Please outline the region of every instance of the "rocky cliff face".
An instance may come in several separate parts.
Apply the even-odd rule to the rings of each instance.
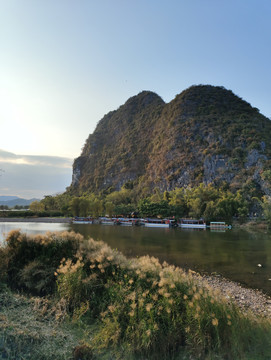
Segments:
[[[80,157],[74,160],[72,185],[70,191],[79,194],[84,191],[94,192],[118,190],[125,184],[138,190],[159,188],[161,190],[170,190],[177,187],[198,185],[200,182],[217,184],[226,183],[234,190],[246,187],[255,189],[259,194],[270,193],[270,185],[263,175],[271,166],[271,142],[269,138],[271,131],[271,121],[259,113],[257,109],[224,88],[206,85],[192,87],[184,91],[167,104],[157,95],[146,90],[131,98],[117,110],[109,113],[99,122],[93,134],[89,135]]]

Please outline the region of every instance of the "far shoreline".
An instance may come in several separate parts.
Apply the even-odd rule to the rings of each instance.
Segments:
[[[71,217],[61,218],[62,217],[57,218],[59,217],[0,217],[0,222],[26,222],[45,223],[71,223],[72,219]]]

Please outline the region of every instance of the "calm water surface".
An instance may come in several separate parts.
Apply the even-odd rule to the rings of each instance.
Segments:
[[[190,268],[203,273],[215,273],[220,274],[232,280],[237,281],[250,287],[261,289],[271,296],[271,234],[257,233],[250,233],[240,230],[231,230],[224,232],[212,232],[208,230],[204,231],[173,229],[163,229],[136,227],[92,225],[31,223],[0,223],[0,241],[12,229],[20,228],[23,232],[32,233],[43,233],[47,231],[54,231],[73,230],[80,233],[85,237],[91,237],[95,240],[102,240],[109,244],[112,248],[116,248],[129,257],[144,255],[151,255],[157,257],[161,260],[186,268]],[[263,267],[258,267],[259,263]]]

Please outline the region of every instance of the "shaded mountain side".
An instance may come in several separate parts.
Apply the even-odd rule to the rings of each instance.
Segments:
[[[194,186],[202,182],[215,184],[228,183],[232,191],[246,187],[251,191],[251,195],[271,194],[270,180],[271,148],[271,121],[248,103],[224,88],[207,85],[189,87],[167,104],[157,95],[151,92],[144,91],[131,98],[117,110],[109,113],[99,122],[93,134],[89,135],[80,157],[75,159],[73,169],[73,180],[69,191],[79,194],[86,191],[95,192],[118,190],[125,184],[132,186],[140,192],[144,188],[151,190],[158,188],[162,191],[184,186]]]
[[[152,148],[150,141],[155,124],[158,120],[165,104],[159,96],[151,92],[144,91],[138,95],[129,99],[126,103],[117,110],[109,113],[99,122],[93,134],[89,135],[82,152],[81,156],[75,160],[73,170],[73,179],[72,186],[78,187],[83,190],[99,191],[101,189],[113,187],[113,188],[120,189],[122,185],[128,181],[133,181],[146,172],[146,165],[149,161],[149,154]]]

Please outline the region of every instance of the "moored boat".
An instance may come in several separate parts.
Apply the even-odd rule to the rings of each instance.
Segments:
[[[213,230],[221,230],[230,229],[232,228],[231,225],[227,225],[225,222],[219,221],[221,222],[210,222],[210,229]]]
[[[99,223],[103,225],[117,225],[119,224],[117,220],[117,218],[116,218],[100,217],[99,219]]]
[[[72,223],[75,224],[93,224],[93,221],[94,219],[90,217],[75,217],[72,219]]]
[[[139,219],[133,218],[117,218],[117,222],[121,225],[126,226],[131,226],[140,225]]]
[[[141,219],[140,223],[146,227],[155,227],[164,228],[175,227],[176,222],[175,220],[167,219],[157,219],[147,218],[145,219]]]
[[[206,229],[206,224],[204,220],[202,219],[196,220],[198,219],[180,219],[180,223],[179,221],[178,226],[182,228],[193,229]]]

